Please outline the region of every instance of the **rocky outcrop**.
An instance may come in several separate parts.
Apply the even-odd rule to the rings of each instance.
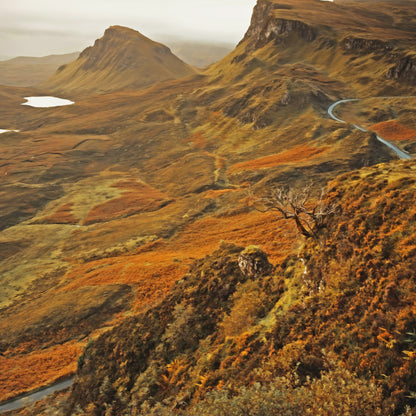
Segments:
[[[341,41],[340,45],[343,50],[348,53],[353,53],[366,54],[374,52],[384,52],[392,50],[393,46],[388,42],[383,41],[378,39],[366,39],[349,36]]]
[[[252,16],[250,25],[244,37],[241,42],[243,42],[249,39],[259,39],[264,26],[271,13],[273,9],[273,4],[266,0],[259,0],[254,8]]]
[[[267,256],[261,249],[256,246],[250,246],[243,250],[240,254],[238,258],[238,264],[241,271],[245,276],[253,278],[258,276],[265,275],[271,271],[272,267],[268,260]]]
[[[289,37],[290,35],[295,34],[305,41],[310,42],[314,40],[317,34],[315,29],[309,25],[299,20],[277,18],[273,16],[273,10],[279,6],[266,1],[259,0],[254,9],[251,24],[242,41],[243,42],[248,40],[250,45],[255,49],[263,46],[271,41],[280,41]]]
[[[411,84],[416,84],[416,57],[405,56],[403,57],[397,57],[395,60],[395,64],[390,68],[386,74],[386,78],[405,82]]]
[[[316,37],[316,32],[312,27],[301,21],[296,20],[274,19],[268,23],[264,31],[264,38],[268,41],[271,39],[277,38],[279,35],[287,36],[293,32],[297,34],[304,40],[309,42],[313,41]]]

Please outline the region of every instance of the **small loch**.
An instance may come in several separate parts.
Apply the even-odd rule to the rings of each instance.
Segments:
[[[48,108],[62,106],[70,105],[74,104],[74,102],[70,100],[51,96],[33,96],[29,97],[23,97],[28,101],[24,103],[21,105],[25,105],[38,108]]]
[[[21,105],[39,108],[48,108],[64,106],[71,105],[75,103],[70,100],[56,97],[52,96],[32,96],[23,98],[27,101]],[[0,134],[11,132],[19,132],[19,130],[5,129],[0,129]]]
[[[8,132],[19,132],[19,130],[8,130],[0,129],[0,134]]]

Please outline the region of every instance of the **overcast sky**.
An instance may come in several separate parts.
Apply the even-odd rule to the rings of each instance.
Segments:
[[[106,28],[112,25],[121,25],[130,27],[157,41],[165,42],[168,37],[181,39],[212,42],[237,43],[243,36],[248,27],[256,0],[49,0],[0,0],[0,57],[29,56],[40,56],[80,51],[102,36]]]

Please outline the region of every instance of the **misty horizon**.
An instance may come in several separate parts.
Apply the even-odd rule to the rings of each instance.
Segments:
[[[3,18],[0,23],[0,57],[4,59],[20,56],[43,56],[79,52],[93,44],[95,40],[103,36],[104,32],[109,26],[118,25],[129,27],[156,41],[163,43],[187,42],[202,43],[229,46],[237,44],[243,37],[250,23],[251,14],[257,0],[227,0],[226,2],[217,0],[193,2],[186,0],[170,3],[166,0],[157,0],[149,4],[142,1],[122,0],[107,0],[99,2],[95,0],[75,0],[67,4],[57,3],[51,0],[44,0],[34,3],[27,0],[20,0],[0,6]]]

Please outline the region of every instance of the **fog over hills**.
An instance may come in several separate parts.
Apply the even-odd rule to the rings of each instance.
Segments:
[[[0,85],[19,86],[31,86],[39,84],[49,78],[56,72],[58,68],[73,61],[78,58],[79,52],[61,55],[53,55],[42,57],[22,57],[12,58],[4,57],[4,60],[0,61]],[[170,41],[167,38],[167,44],[169,44],[173,53],[186,63],[199,68],[205,67],[220,60],[230,52],[235,46],[230,44],[202,43],[187,41]]]
[[[214,0],[196,3],[189,0],[180,0],[173,2],[166,0],[155,0],[151,2],[140,0],[107,0],[103,2],[96,0],[74,0],[70,3],[43,0],[37,3],[27,0],[19,0],[19,2],[3,2],[1,10],[3,18],[0,24],[0,55],[11,56],[42,56],[67,53],[83,49],[86,45],[90,44],[109,26],[118,25],[132,28],[159,42],[168,43],[166,39],[175,39],[200,43],[229,43],[235,45],[241,38],[248,24],[256,0]]]

